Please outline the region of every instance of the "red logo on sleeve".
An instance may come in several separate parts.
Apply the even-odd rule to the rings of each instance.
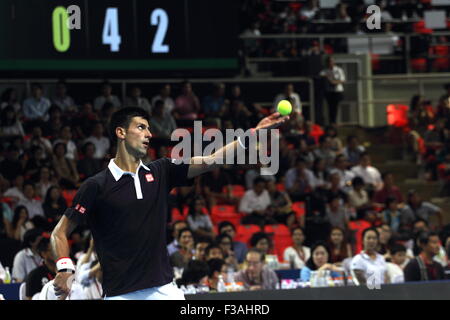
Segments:
[[[86,212],[86,208],[82,206],[79,204],[78,203],[75,207],[75,211],[76,210],[82,214],[84,214]]]
[[[152,174],[150,173],[149,173],[145,175],[147,182],[153,182],[154,180],[154,178]]]

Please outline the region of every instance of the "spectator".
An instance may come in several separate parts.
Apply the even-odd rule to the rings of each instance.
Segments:
[[[53,253],[51,247],[49,238],[42,238],[37,246],[36,250],[43,261],[43,264],[30,272],[27,277],[25,282],[26,284],[26,289],[25,296],[29,301],[36,293],[40,293],[44,285],[48,282],[54,279],[56,275],[56,264],[53,257]]]
[[[182,85],[182,91],[181,95],[176,98],[175,103],[175,107],[173,111],[174,118],[177,120],[189,120],[189,121],[197,119],[197,114],[200,110],[200,104],[199,100],[193,91],[191,83],[185,81]]]
[[[368,194],[366,190],[364,190],[364,180],[360,177],[358,176],[352,179],[352,188],[348,194],[349,198],[349,202],[351,206],[355,208],[357,210],[365,210],[370,208],[371,206],[371,202],[370,202]]]
[[[232,243],[232,239],[229,235],[225,234],[221,234],[217,236],[216,241],[217,243],[221,248],[224,254],[224,259],[227,265],[227,268],[232,268],[230,269],[238,270],[239,268],[238,262],[233,251]]]
[[[345,204],[347,207],[348,203],[348,193],[344,192],[340,182],[340,177],[339,172],[335,171],[331,174],[329,174],[329,180],[327,183],[327,188],[319,191],[323,193],[325,199],[323,199],[327,202],[328,202],[334,197],[338,197],[340,200],[341,204]]]
[[[42,126],[43,124],[39,122],[35,122],[32,127],[32,130],[31,137],[26,141],[24,146],[26,149],[30,149],[31,147],[36,146],[40,147],[45,151],[46,157],[50,157],[52,154],[52,145],[49,139],[48,139],[44,137],[43,136]]]
[[[379,233],[379,245],[377,249],[377,252],[385,256],[385,258],[389,256],[388,253],[390,249],[394,244],[395,241],[392,236],[392,230],[389,225],[385,224],[381,224],[377,229]]]
[[[276,274],[273,270],[269,269],[264,265],[265,258],[265,254],[256,249],[250,249],[246,256],[245,266],[243,270],[239,271],[235,276],[235,282],[242,282],[246,290],[266,290],[275,289],[278,282],[278,278]]]
[[[330,258],[330,262],[338,265],[348,258],[352,258],[352,250],[351,245],[347,242],[346,237],[345,231],[342,229],[334,226],[331,230],[329,239],[328,240],[328,247],[330,250],[331,257]]]
[[[54,147],[53,166],[55,170],[58,181],[61,186],[70,189],[75,189],[79,181],[79,175],[74,161],[70,160],[65,157],[66,152],[66,148],[64,143],[60,142],[55,145]]]
[[[150,119],[150,129],[155,138],[158,138],[170,140],[172,133],[177,127],[174,119],[170,113],[164,112],[164,104],[163,100],[156,100],[154,103],[154,108],[152,116]]]
[[[21,163],[19,159],[19,150],[15,145],[10,145],[7,150],[6,157],[3,161],[0,162],[0,174],[9,181],[13,181],[16,177],[23,174],[23,168]]]
[[[419,236],[418,243],[422,252],[414,259],[412,259],[404,269],[405,282],[416,281],[422,281],[443,280],[445,276],[443,266],[432,259],[439,253],[440,247],[440,242],[438,234],[433,232],[422,232]]]
[[[28,210],[25,206],[17,206],[14,211],[14,215],[12,220],[10,233],[10,237],[14,239],[19,241],[23,241],[25,233],[29,230],[34,229],[34,224],[30,220]]]
[[[52,186],[57,185],[57,181],[54,177],[53,172],[51,172],[49,167],[48,166],[44,166],[39,169],[38,179],[35,190],[36,190],[36,196],[42,199],[46,196],[48,189]]]
[[[242,220],[242,224],[254,224],[262,226],[266,224],[271,222],[272,220],[267,214],[267,210],[271,203],[270,197],[268,192],[266,189],[266,183],[263,178],[259,177],[254,180],[254,185],[252,190],[246,191],[240,203],[239,208],[239,212],[246,214]]]
[[[53,104],[59,107],[62,112],[67,113],[73,113],[77,111],[77,108],[74,101],[72,97],[70,97],[67,93],[67,87],[65,83],[61,81],[57,83],[55,95],[52,100]]]
[[[327,208],[327,218],[331,226],[332,227],[336,227],[346,231],[347,225],[350,219],[350,215],[348,211],[342,202],[340,196],[336,195],[331,197],[328,203]]]
[[[215,234],[213,230],[213,225],[209,216],[206,208],[204,199],[200,197],[196,197],[192,202],[189,208],[187,219],[188,226],[194,234],[195,236],[214,238]]]
[[[215,243],[210,244],[205,250],[206,261],[208,261],[212,259],[220,259],[224,260],[225,256],[223,251],[221,247],[217,244]]]
[[[305,240],[305,235],[304,231],[301,227],[297,226],[291,229],[291,235],[293,243],[293,246],[287,247],[284,251],[283,255],[284,261],[289,262],[291,269],[302,269],[305,265],[306,262],[310,257],[311,252],[309,247],[303,245]]]
[[[24,168],[25,174],[25,176],[30,176],[34,181],[38,176],[40,168],[48,166],[52,163],[50,163],[51,160],[45,156],[44,150],[39,146],[32,146],[28,153],[29,157]]]
[[[259,162],[253,165],[249,165],[248,169],[246,170],[245,177],[245,186],[247,190],[252,189],[254,186],[254,180],[258,177],[262,178],[265,182],[272,181],[276,182],[276,179],[274,175],[261,175],[261,172],[262,168],[267,167],[267,165],[264,165]]]
[[[188,228],[187,222],[179,220],[180,221],[175,221],[172,225],[172,234],[173,240],[167,247],[169,256],[171,255],[180,248],[178,241],[179,232],[184,229]]]
[[[2,110],[7,106],[12,106],[15,112],[18,114],[20,113],[22,108],[19,102],[17,90],[13,88],[8,88],[3,91],[3,92],[0,99],[0,110]]]
[[[333,278],[341,276],[342,269],[335,265],[331,263],[330,259],[331,255],[329,249],[324,242],[316,242],[311,249],[311,254],[310,258],[306,262],[305,267],[302,268],[300,272],[300,277],[301,281],[306,282],[310,281],[312,271],[317,271],[322,272],[326,270],[330,271]]]
[[[29,273],[33,270],[41,265],[42,259],[37,250],[38,245],[42,238],[42,231],[36,228],[27,231],[24,236],[24,248],[15,255],[13,265],[12,273],[12,277],[16,282],[20,282],[24,281]]]
[[[203,110],[207,118],[218,118],[222,117],[225,113],[229,106],[229,101],[225,99],[225,85],[222,83],[217,83],[213,85],[213,90],[212,94],[205,97],[203,101]]]
[[[273,248],[272,245],[272,242],[268,234],[264,232],[255,232],[251,237],[249,242],[251,247],[256,249],[263,253],[265,255],[271,254],[270,253]]]
[[[342,154],[338,155],[337,155],[334,161],[334,167],[330,169],[330,176],[333,176],[333,174],[338,174],[339,178],[339,185],[342,190],[344,190],[349,191],[350,189],[352,179],[355,177],[353,172],[347,169],[349,163],[345,156]]]
[[[101,95],[95,98],[94,103],[94,110],[96,111],[100,111],[103,106],[106,102],[112,103],[114,107],[118,109],[119,108],[121,107],[121,103],[118,97],[112,94],[112,86],[108,83],[104,83],[102,86],[101,91]]]
[[[15,136],[25,136],[24,130],[18,116],[11,105],[8,105],[0,111],[0,137],[5,138]]]
[[[222,275],[223,279],[226,279],[227,273],[227,267],[225,261],[221,259],[212,259],[208,261],[208,265],[209,269],[208,278],[209,287],[211,292],[218,291],[217,285],[219,280],[219,276]]]
[[[370,155],[366,152],[360,155],[360,164],[352,168],[352,172],[357,176],[361,177],[365,181],[366,186],[369,190],[369,194],[372,190],[374,191],[378,191],[382,189],[383,185],[379,171],[375,167],[371,166],[371,162]]]
[[[403,224],[404,218],[402,217],[402,213],[399,209],[399,203],[395,197],[387,197],[385,204],[385,209],[382,213],[383,224],[384,223],[389,226],[393,233],[397,234],[401,232],[403,228]]]
[[[407,260],[406,254],[406,250],[405,246],[397,244],[392,247],[390,251],[391,262],[387,262],[387,271],[388,275],[391,280],[391,283],[404,283],[404,272],[403,270],[405,261]]]
[[[13,203],[13,208],[20,200],[25,200],[25,196],[23,193],[23,189],[24,179],[23,175],[19,174],[14,178],[13,182],[13,186],[5,191],[4,196],[7,197],[11,198],[11,199]]]
[[[301,100],[299,94],[294,91],[294,86],[291,82],[285,86],[284,91],[284,92],[277,95],[274,100],[273,105],[272,112],[276,112],[278,104],[281,100],[290,100],[291,104],[292,104],[293,112],[297,112],[295,113],[300,114],[302,113],[302,105]]]
[[[48,189],[45,198],[45,200],[42,206],[45,214],[46,218],[53,222],[53,226],[58,222],[64,213],[66,208],[67,208],[67,204],[66,200],[62,197],[60,188],[57,186],[53,186]]]
[[[269,208],[269,211],[273,218],[279,223],[287,225],[288,227],[292,226],[296,219],[295,213],[292,210],[292,202],[289,196],[286,192],[277,190],[276,185],[274,181],[269,181],[266,183],[269,194],[271,200],[271,204]]]
[[[338,155],[342,154],[343,150],[343,144],[341,139],[340,139],[338,135],[337,128],[334,126],[327,126],[325,130],[325,136],[330,137],[331,142],[330,140],[331,150],[336,154],[334,155]]]
[[[344,96],[344,87],[343,85],[346,81],[346,77],[343,69],[337,66],[333,57],[329,56],[326,61],[326,68],[320,72],[320,76],[325,79],[325,97],[328,105],[329,119],[329,124],[336,124],[338,112],[339,104],[343,100]]]
[[[81,179],[84,180],[98,173],[101,169],[101,161],[94,158],[95,152],[95,145],[91,142],[86,142],[82,147],[83,158],[77,162],[77,169],[79,173]]]
[[[141,108],[147,112],[148,114],[152,114],[152,107],[149,102],[147,98],[143,97],[142,96],[142,92],[140,88],[136,86],[134,86],[131,90],[131,95],[126,100],[125,105],[128,107],[136,107]]]
[[[212,242],[210,238],[200,237],[198,237],[196,242],[195,249],[194,258],[195,260],[206,261],[206,249]]]
[[[386,262],[383,256],[376,251],[379,245],[379,234],[377,230],[373,228],[368,228],[362,233],[363,245],[363,251],[354,257],[351,262],[351,269],[356,278],[357,284],[362,285],[369,285],[376,286],[390,282],[387,274],[387,269]]]
[[[190,286],[188,285],[201,286],[207,286],[208,282],[209,267],[207,263],[203,261],[192,260],[187,263],[186,267],[183,271],[182,276],[177,283],[179,285]]]
[[[104,136],[104,127],[102,123],[101,122],[97,122],[93,124],[93,128],[92,129],[91,134],[84,142],[84,143],[89,142],[93,143],[95,146],[95,151],[94,158],[97,159],[103,159],[106,155],[110,147],[110,143],[109,139]]]
[[[361,154],[365,152],[365,148],[361,145],[360,145],[357,137],[352,135],[351,135],[347,137],[347,145],[344,149],[343,154],[349,162],[350,166],[356,166],[360,161]]]
[[[193,258],[195,244],[192,231],[188,227],[179,231],[177,240],[179,244],[179,249],[173,253],[170,257],[170,262],[173,267],[182,268],[186,268],[189,262]]]
[[[36,196],[35,187],[33,182],[29,181],[28,181],[24,183],[23,192],[25,197],[26,198],[20,201],[19,201],[17,205],[20,206],[25,206],[27,209],[31,220],[34,220],[34,217],[39,217],[43,218],[44,217],[44,213],[42,207],[42,201],[35,198]]]
[[[404,201],[403,196],[400,190],[394,183],[394,175],[390,172],[386,172],[382,174],[383,188],[375,193],[374,198],[374,202],[380,206],[384,206],[384,205],[389,197],[394,197],[397,201],[401,208]]]
[[[325,189],[327,185],[327,179],[326,162],[321,158],[316,158],[313,163],[311,170],[313,174],[312,175],[311,179],[309,182],[310,187],[316,191],[320,189]]]
[[[27,120],[40,120],[45,121],[48,117],[48,111],[51,105],[50,100],[43,96],[43,90],[40,84],[35,83],[31,87],[32,92],[30,97],[25,100],[23,104],[23,111],[24,115]]]
[[[171,97],[171,86],[170,84],[166,84],[161,87],[159,94],[153,97],[151,102],[152,106],[155,106],[157,100],[162,100],[164,103],[164,113],[171,114],[173,110],[175,107],[175,103],[173,99]]]
[[[304,201],[305,195],[311,191],[310,181],[314,180],[313,179],[313,173],[306,167],[306,163],[305,159],[300,157],[295,161],[295,167],[291,168],[286,172],[285,181],[285,187],[293,202],[294,201]]]
[[[320,159],[324,160],[324,164],[326,168],[331,168],[334,162],[336,156],[336,152],[333,150],[332,143],[332,138],[328,136],[324,135],[322,135],[319,139],[319,148],[315,149],[313,152],[313,154],[316,160]]]
[[[43,131],[44,136],[46,136],[52,138],[56,137],[59,133],[64,123],[63,124],[62,112],[60,108],[56,105],[52,105],[48,111],[49,115],[49,119],[44,124],[43,128],[44,132]]]
[[[347,11],[348,5],[345,3],[344,3],[341,2],[336,5],[335,20],[339,22],[345,22],[350,23],[351,21],[351,17],[349,16]]]
[[[405,224],[410,224],[416,219],[420,218],[427,222],[427,225],[430,221],[430,216],[437,216],[438,220],[438,228],[443,228],[443,217],[441,209],[430,202],[424,201],[422,199],[418,192],[414,190],[410,190],[407,195],[407,203],[402,212],[405,220]]]
[[[245,243],[237,241],[234,241],[234,240],[236,233],[236,229],[234,225],[230,222],[228,221],[221,221],[218,226],[219,234],[228,234],[233,240],[233,251],[235,256],[238,261],[238,263],[242,263],[244,260],[248,249]]]
[[[61,129],[59,133],[59,138],[57,139],[53,142],[53,146],[60,142],[65,143],[67,152],[66,153],[65,157],[70,160],[77,161],[78,160],[78,156],[77,147],[75,143],[72,139],[72,131],[71,126],[67,125],[64,125]]]
[[[203,187],[203,191],[208,202],[210,208],[218,204],[237,204],[238,201],[239,200],[232,195],[232,189],[231,178],[227,172],[220,168],[214,168],[213,170],[207,173],[202,177]]]
[[[93,111],[93,107],[91,103],[87,102],[82,105],[81,111],[74,116],[72,122],[74,126],[75,132],[79,139],[84,139],[90,134],[91,128],[93,122],[99,121],[98,114]]]

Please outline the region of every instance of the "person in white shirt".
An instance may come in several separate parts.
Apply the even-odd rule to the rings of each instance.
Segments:
[[[272,111],[273,109],[274,113],[277,108],[278,104],[281,100],[285,100],[289,99],[292,105],[293,111],[299,114],[303,113],[302,112],[302,107],[301,100],[299,94],[294,91],[294,87],[292,83],[290,83],[285,86],[285,88],[284,92],[279,94],[275,97]]]
[[[351,182],[354,177],[355,177],[354,173],[347,169],[348,167],[348,161],[344,155],[340,154],[341,155],[337,155],[335,159],[333,168],[331,168],[329,173],[331,177],[334,173],[338,174],[340,179],[340,188],[344,190],[345,192],[349,192],[351,189]]]
[[[379,243],[379,232],[374,228],[367,228],[362,234],[364,250],[352,259],[350,268],[355,277],[356,282],[360,285],[367,285],[368,287],[377,288],[382,284],[390,283],[387,271],[387,265],[384,257],[376,251],[376,249]]]
[[[24,179],[23,175],[17,175],[13,181],[13,187],[8,188],[4,193],[4,197],[12,198],[13,203],[14,203],[13,207],[20,201],[25,200],[25,196],[23,192]]]
[[[110,84],[106,83],[102,85],[102,95],[99,96],[95,98],[94,103],[94,110],[97,111],[101,110],[103,106],[106,102],[108,102],[112,103],[115,108],[119,108],[121,107],[121,103],[118,97],[114,95],[112,95],[112,88]]]
[[[310,248],[303,245],[305,239],[305,235],[303,229],[299,226],[293,228],[291,232],[293,242],[293,246],[288,247],[284,251],[283,257],[285,262],[289,262],[291,269],[302,269],[305,265],[306,261],[310,258]]]
[[[102,123],[100,122],[96,122],[93,127],[91,136],[87,138],[84,142],[85,143],[90,142],[94,144],[95,146],[95,151],[94,158],[97,159],[103,159],[107,153],[110,147],[110,143],[109,139],[104,136],[104,128]]]
[[[371,162],[370,155],[366,152],[361,154],[360,160],[360,164],[352,168],[352,172],[357,176],[361,177],[366,185],[371,189],[377,191],[381,190],[383,186],[383,182],[379,170],[372,166],[371,167]]]
[[[403,270],[409,261],[406,255],[407,250],[405,246],[401,245],[394,245],[389,251],[391,262],[387,262],[387,272],[392,283],[404,283],[404,272]]]
[[[28,209],[29,218],[32,220],[35,216],[39,216],[44,217],[44,214],[42,206],[42,201],[38,200],[35,199],[35,187],[33,183],[31,182],[26,182],[24,185],[23,191],[25,196],[25,199],[18,202],[17,206],[24,206]]]
[[[44,121],[48,120],[48,111],[51,105],[50,100],[43,96],[43,90],[41,84],[32,84],[32,96],[26,99],[23,104],[23,113],[26,119],[31,120],[44,120]]]
[[[12,272],[12,278],[17,282],[21,282],[25,280],[27,275],[33,270],[41,265],[43,260],[37,251],[37,247],[39,243],[42,238],[42,234],[41,230],[37,229],[31,229],[24,234],[24,240],[25,248],[18,252],[14,258]]]
[[[73,140],[71,140],[72,138],[72,131],[71,126],[67,125],[65,125],[60,129],[59,138],[53,142],[53,147],[58,143],[63,142],[66,146],[66,153],[65,157],[68,159],[76,161],[78,160],[78,154],[77,147]]]
[[[264,225],[267,221],[269,217],[266,216],[266,209],[270,206],[271,202],[269,194],[266,188],[266,183],[264,179],[260,177],[256,177],[253,184],[253,189],[246,191],[246,192],[240,202],[239,211],[245,214],[245,216],[242,220],[242,224],[249,224]]]
[[[329,56],[326,61],[327,68],[320,72],[320,76],[325,78],[325,97],[327,101],[328,106],[329,118],[329,124],[336,124],[339,104],[343,99],[344,86],[343,85],[346,81],[346,77],[343,69],[335,65],[335,61],[333,57]]]
[[[152,112],[152,106],[149,102],[147,98],[143,97],[142,96],[142,92],[140,88],[135,86],[131,90],[131,96],[126,99],[125,104],[126,107],[136,107],[144,109],[147,113],[151,114]]]
[[[170,84],[166,84],[161,87],[160,92],[160,93],[152,98],[151,103],[154,106],[157,100],[162,100],[164,103],[164,112],[167,113],[171,113],[175,107],[175,103],[172,97],[170,96],[171,92],[171,86]]]
[[[64,113],[67,112],[75,112],[77,108],[73,99],[73,98],[68,95],[67,94],[67,88],[65,84],[66,83],[60,82],[56,85],[56,90],[55,95],[52,99],[53,104],[57,105]]]

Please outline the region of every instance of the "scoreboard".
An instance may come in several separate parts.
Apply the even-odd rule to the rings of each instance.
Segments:
[[[0,0],[0,70],[28,69],[35,70],[123,70],[131,69],[148,70],[211,68],[228,69],[237,68],[238,27],[238,0]]]

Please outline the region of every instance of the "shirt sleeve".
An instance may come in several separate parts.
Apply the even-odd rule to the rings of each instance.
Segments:
[[[85,223],[87,217],[93,210],[95,206],[95,202],[98,192],[99,187],[97,183],[92,179],[87,179],[81,186],[75,196],[71,206],[67,208],[64,214],[65,216],[79,224]]]
[[[168,183],[167,184],[169,191],[176,187],[185,186],[192,184],[193,179],[188,179],[188,172],[190,164],[180,163],[182,164],[176,164],[175,159],[165,158],[164,162],[166,175],[168,179]]]

